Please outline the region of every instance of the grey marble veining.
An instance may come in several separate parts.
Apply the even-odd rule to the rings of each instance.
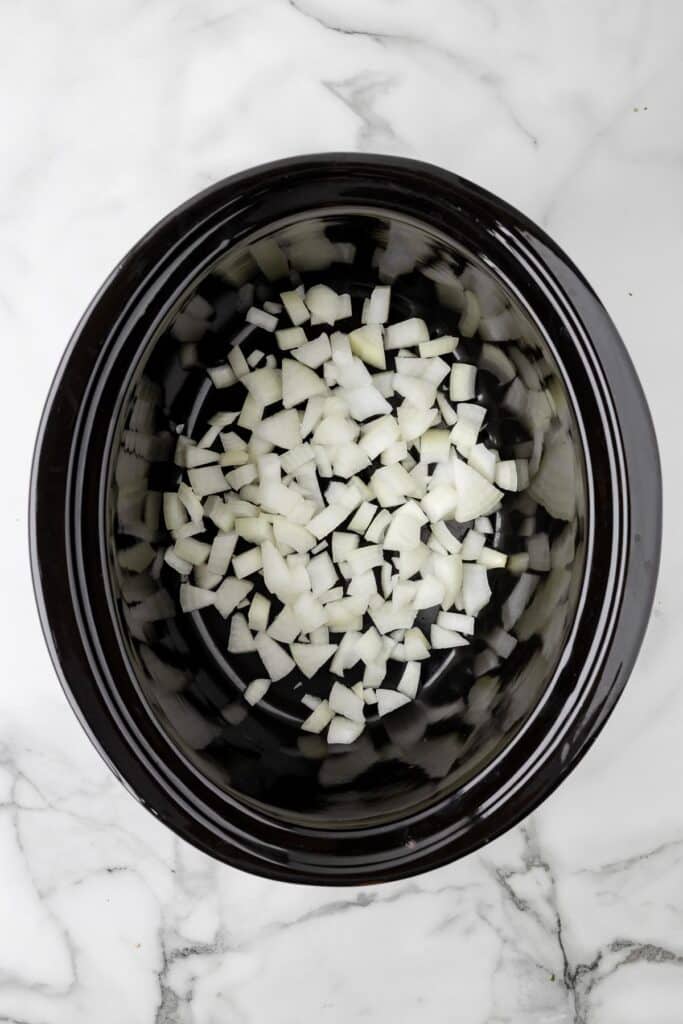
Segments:
[[[683,673],[679,656],[683,560],[676,522],[683,495],[680,479],[680,282],[683,263],[683,8],[677,0],[556,0],[200,0],[191,4],[153,0],[65,1],[57,5],[9,0],[0,7],[4,59],[0,63],[0,333],[4,351],[2,421],[4,442],[2,631],[3,677],[0,700],[0,1022],[38,1024],[303,1024],[357,1021],[386,1024],[680,1024],[683,1019],[683,813],[678,784],[683,771]],[[664,558],[655,611],[636,671],[605,731],[574,774],[533,817],[476,856],[414,880],[366,889],[307,889],[266,882],[219,866],[178,841],[128,796],[94,753],[62,697],[40,635],[28,574],[25,514],[31,447],[43,399],[71,329],[93,293],[121,255],[149,226],[185,197],[221,176],[266,159],[302,152],[352,148],[417,156],[452,168],[507,198],[545,226],[579,263],[615,318],[646,388],[660,438],[666,489]]]

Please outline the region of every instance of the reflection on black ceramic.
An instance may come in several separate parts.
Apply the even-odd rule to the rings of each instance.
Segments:
[[[134,792],[181,835],[223,860],[263,874],[298,881],[348,883],[400,877],[445,862],[482,844],[528,812],[570,769],[604,723],[631,669],[649,612],[659,550],[660,486],[656,446],[646,408],[626,353],[609,319],[583,279],[547,237],[519,214],[469,183],[425,165],[389,158],[340,155],[285,161],[228,180],[191,201],[150,233],[106,284],[79,328],[53,388],[39,436],[32,491],[32,546],[36,584],[44,627],[67,692],[99,749]],[[216,390],[207,382],[206,367],[221,363],[234,339],[266,351],[273,337],[244,327],[244,308],[278,293],[249,257],[249,246],[264,237],[277,240],[301,280],[344,284],[356,302],[378,273],[392,284],[392,320],[421,315],[445,333],[457,333],[464,283],[476,291],[492,317],[505,310],[515,338],[505,349],[519,372],[513,382],[495,358],[478,374],[479,396],[495,412],[488,433],[504,458],[529,457],[533,480],[525,495],[508,495],[494,522],[495,539],[505,551],[532,550],[529,572],[518,582],[508,572],[491,572],[493,596],[470,647],[431,655],[419,700],[385,719],[374,719],[358,741],[343,751],[299,730],[303,712],[293,679],[272,686],[265,701],[251,709],[240,696],[247,682],[263,672],[254,655],[227,655],[227,625],[213,609],[186,616],[176,614],[177,576],[157,557],[143,574],[123,572],[116,555],[137,539],[164,542],[158,494],[178,486],[173,454],[178,435],[202,436],[209,416],[238,399],[238,389]],[[482,337],[461,341],[458,357],[482,364]],[[508,658],[495,641],[501,624],[519,639]],[[204,308],[194,297],[206,298],[215,312],[205,319]]]

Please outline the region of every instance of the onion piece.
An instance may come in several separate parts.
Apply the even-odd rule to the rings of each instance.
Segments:
[[[254,430],[258,425],[261,420],[264,409],[253,395],[247,395],[237,422],[239,426],[247,430]]]
[[[486,537],[474,529],[470,529],[465,536],[462,546],[460,554],[463,561],[477,561],[478,558],[485,544]]]
[[[196,468],[205,465],[217,462],[219,457],[217,452],[197,446],[191,446],[187,448],[185,455],[185,466],[188,468]]]
[[[308,566],[308,573],[311,584],[312,592],[318,596],[334,587],[338,580],[337,572],[331,559],[327,551],[322,553],[312,558]]]
[[[425,577],[418,585],[414,603],[414,607],[417,611],[435,607],[441,605],[444,599],[446,591],[445,585],[438,579],[431,577]],[[411,657],[415,657],[414,653]]]
[[[326,625],[328,616],[321,602],[309,592],[303,592],[296,600],[293,606],[293,610],[299,625],[299,631],[304,634]]]
[[[289,648],[292,658],[301,672],[310,680],[322,667],[329,660],[333,657],[337,650],[338,644],[311,644],[292,643]]]
[[[270,600],[263,595],[257,593],[252,598],[248,615],[248,624],[251,629],[257,632],[263,632],[267,630],[271,604]]]
[[[363,430],[359,445],[363,449],[370,459],[374,459],[399,439],[399,425],[392,415],[385,415],[367,425]]]
[[[396,359],[396,371],[399,375],[422,379],[438,387],[449,374],[449,364],[439,357],[425,359],[415,357],[412,353],[407,356],[398,355]]]
[[[230,488],[234,491],[238,491],[243,487],[258,480],[258,472],[255,466],[251,464],[247,464],[225,473],[223,490]],[[217,476],[215,480],[209,478],[199,480],[191,474],[205,473],[209,469],[217,469],[220,473],[219,467],[206,467],[206,468],[188,472],[193,489],[202,496],[219,492]]]
[[[458,633],[435,624],[432,624],[430,632],[431,647],[435,650],[453,649],[459,647],[468,645],[469,641]]]
[[[349,688],[336,681],[331,688],[328,700],[331,710],[337,714],[341,715],[345,718],[355,722],[364,723],[364,708],[363,701]]]
[[[186,613],[197,611],[215,604],[217,599],[217,594],[212,591],[197,587],[187,583],[183,583],[180,587],[179,594],[179,598],[181,610]]]
[[[370,502],[365,501],[357,509],[349,524],[348,529],[353,532],[360,534],[365,534],[377,511],[377,506]]]
[[[164,556],[164,562],[175,571],[182,576],[187,576],[192,571],[193,567],[191,563],[181,558],[173,547],[166,548]]]
[[[496,468],[498,460],[497,453],[493,450],[488,448],[482,443],[475,443],[470,449],[467,456],[469,465],[491,483],[495,483],[496,472]]]
[[[333,532],[349,515],[350,510],[342,505],[336,504],[330,504],[324,510],[313,517],[308,524],[309,531],[319,540]]]
[[[482,548],[477,560],[479,564],[483,566],[487,569],[498,569],[505,568],[507,564],[507,555],[487,546]]]
[[[429,381],[399,373],[394,374],[394,390],[401,395],[410,403],[420,409],[430,410],[436,399],[436,385]]]
[[[386,399],[391,397],[395,394],[393,383],[394,374],[392,370],[379,373],[373,375],[372,380],[373,387],[379,392],[382,397]]]
[[[201,523],[203,518],[203,507],[197,495],[191,487],[184,483],[181,483],[178,490],[178,498],[186,510],[193,523]],[[222,477],[223,475],[217,467],[213,467]],[[223,486],[223,490],[227,490],[227,486]]]
[[[253,588],[253,583],[246,580],[241,580],[234,577],[226,577],[218,589],[213,595],[216,609],[223,618],[227,619],[242,601],[250,593]]]
[[[457,414],[442,392],[437,392],[436,398],[438,407],[444,422],[447,426],[453,426],[457,420]]]
[[[242,378],[243,384],[260,405],[264,407],[280,401],[282,397],[281,371],[274,368],[263,367],[252,371]]]
[[[243,695],[247,703],[253,706],[259,702],[266,694],[271,684],[269,679],[257,679],[250,682],[246,688]]]
[[[175,545],[175,552],[180,558],[194,566],[201,565],[207,562],[211,549],[210,545],[196,540],[195,538],[190,537],[177,541]]]
[[[451,368],[449,392],[450,400],[456,402],[467,401],[475,397],[476,393],[476,366],[464,363],[457,363]]]
[[[285,605],[284,607],[266,630],[266,635],[273,639],[290,645],[299,635],[301,631],[300,623],[291,606]]]
[[[375,568],[382,566],[384,559],[382,547],[378,545],[371,545],[356,548],[348,553],[347,560],[352,573],[358,575]]]
[[[276,330],[275,335],[278,346],[281,351],[298,351],[307,344],[307,338],[305,333],[301,327],[292,327]]]
[[[237,380],[239,380],[248,374],[250,370],[245,357],[240,346],[235,344],[228,353],[228,362],[232,369]]]
[[[319,368],[327,361],[331,358],[331,350],[329,337],[324,333],[314,340],[304,343],[302,342],[301,346],[292,350],[292,356],[296,359],[314,370]]]
[[[384,548],[399,551],[416,549],[420,544],[421,527],[428,521],[422,510],[415,502],[406,502],[393,516],[382,543]]]
[[[397,688],[398,692],[412,700],[417,696],[420,681],[421,667],[418,661],[408,661],[405,667],[400,681]]]
[[[443,546],[447,553],[452,554],[456,554],[461,551],[462,544],[449,529],[445,522],[439,521],[432,524],[431,529],[432,536]]]
[[[420,461],[424,463],[434,463],[447,461],[450,455],[450,442],[449,431],[445,429],[430,428],[422,437],[420,441]],[[457,424],[453,429],[457,429]]]
[[[268,332],[272,332],[276,329],[278,321],[278,317],[270,313],[253,306],[248,309],[245,319],[247,322]]]
[[[339,317],[339,296],[325,284],[317,284],[307,290],[304,301],[307,307],[318,322],[333,325]]]
[[[276,447],[288,450],[298,447],[302,438],[301,424],[298,412],[294,409],[285,409],[259,422],[254,428],[255,437],[268,441]]]
[[[417,318],[411,318],[404,321],[388,326],[385,332],[385,346],[387,350],[406,348],[418,345],[429,341],[429,333],[424,320]]]
[[[232,566],[235,576],[239,579],[243,579],[262,569],[262,553],[260,547],[254,547],[232,558]]]
[[[409,696],[402,692],[391,690],[379,689],[377,692],[377,707],[379,716],[383,717],[397,710],[410,702]]]
[[[416,609],[408,607],[404,608],[395,608],[390,601],[386,601],[382,604],[369,609],[370,616],[379,633],[386,634],[400,628],[408,629],[412,627],[417,613]]]
[[[371,524],[367,529],[365,533],[365,538],[369,543],[374,544],[381,542],[391,521],[391,514],[386,510],[380,510],[377,514]]]
[[[332,745],[347,745],[352,743],[360,736],[364,729],[364,723],[354,722],[337,714],[330,723],[327,735],[327,742]]]
[[[232,530],[235,518],[234,511],[230,505],[225,504],[221,498],[217,496],[210,496],[204,505],[204,513],[217,527],[221,531],[228,532]]]
[[[237,613],[231,617],[228,644],[228,651],[231,653],[248,653],[256,650],[254,639],[248,626],[244,615]]]
[[[323,699],[301,725],[301,730],[309,733],[318,734],[324,731],[332,720],[334,715],[327,701]]]
[[[176,541],[194,537],[204,532],[204,526],[203,522],[188,522],[176,530],[172,531],[172,535]]]
[[[454,518],[459,522],[467,522],[475,519],[480,516],[487,516],[497,508],[502,498],[502,492],[498,490],[487,480],[468,465],[458,459],[454,459],[452,463],[455,486],[457,497],[454,513]]]
[[[515,460],[504,460],[497,463],[495,469],[495,482],[496,486],[504,490],[511,491],[516,491],[520,489],[518,480],[517,467]]]
[[[310,314],[302,297],[295,291],[280,292],[280,296],[286,312],[294,326],[297,327],[309,320]]]
[[[454,486],[441,484],[432,487],[428,494],[421,501],[421,506],[429,520],[433,523],[450,518],[454,513],[460,499],[459,493]]]
[[[225,364],[218,366],[207,368],[207,373],[214,387],[218,389],[223,389],[231,386],[237,379],[231,366]]]
[[[477,564],[468,563],[463,566],[462,598],[465,614],[476,617],[490,599],[491,591],[488,582],[486,570]]]
[[[363,318],[363,323],[377,325],[386,323],[389,317],[389,312],[391,297],[391,287],[379,285],[374,287],[367,301],[367,306]]]
[[[263,664],[267,674],[272,681],[277,681],[287,676],[295,667],[295,663],[286,651],[266,633],[258,633],[255,638],[256,650]]]
[[[373,323],[349,332],[349,340],[352,352],[365,363],[381,370],[386,370],[386,360],[384,348],[383,333],[382,327]]]
[[[271,524],[262,516],[251,516],[247,517],[236,517],[234,522],[235,532],[237,536],[253,544],[260,544],[267,540],[273,540],[273,530]]]
[[[459,339],[452,336],[442,336],[432,340],[420,343],[419,346],[419,354],[421,358],[434,357],[453,353],[457,347]]]
[[[409,401],[404,401],[398,410],[397,414],[400,436],[407,444],[424,434],[435,422],[438,418],[437,410],[430,408],[426,409],[417,407]]]
[[[282,365],[282,385],[283,395],[282,399],[284,408],[289,409],[315,396],[326,394],[327,388],[323,380],[310,368],[292,359],[284,358]]]
[[[403,639],[405,651],[406,660],[411,661],[419,661],[424,660],[430,656],[430,648],[429,643],[422,630],[417,627],[413,627],[405,631]]]

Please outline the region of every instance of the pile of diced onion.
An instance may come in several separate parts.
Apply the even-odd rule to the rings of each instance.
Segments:
[[[509,559],[488,542],[504,491],[524,490],[529,479],[525,460],[501,460],[489,441],[481,441],[487,410],[477,402],[477,367],[457,359],[458,337],[433,337],[427,324],[417,317],[390,324],[391,285],[376,285],[363,303],[361,323],[353,322],[351,297],[318,284],[282,292],[279,301],[248,309],[246,323],[275,335],[278,356],[232,346],[225,363],[207,371],[216,389],[244,388],[240,411],[218,412],[200,439],[179,438],[175,458],[185,477],[178,490],[163,494],[163,520],[174,541],[164,553],[165,563],[182,577],[178,596],[184,613],[213,608],[228,622],[227,647],[233,654],[257,653],[264,673],[248,685],[243,697],[253,705],[293,672],[302,683],[303,731],[326,734],[330,744],[352,743],[363,731],[370,708],[383,717],[417,698],[423,664],[433,651],[447,652],[467,644],[490,597],[488,570],[505,568]],[[122,567],[133,571],[148,558],[150,545],[143,541],[119,553]],[[306,681],[323,671],[329,679],[329,694],[322,698],[306,691]],[[506,657],[517,640],[498,627],[494,646]],[[399,684],[386,685],[389,661],[403,663]],[[522,573],[528,564],[528,555],[510,555],[510,570]],[[208,519],[218,530],[211,543],[199,539]],[[210,306],[196,297],[191,313],[209,316]],[[362,679],[350,686],[347,675],[361,663]],[[418,614],[432,610],[425,631],[416,624]],[[455,524],[472,524],[459,538],[449,527]]]

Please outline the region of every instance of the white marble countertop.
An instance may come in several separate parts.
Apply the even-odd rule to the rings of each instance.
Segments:
[[[679,1024],[683,1019],[683,683],[679,649],[683,556],[675,538],[675,509],[680,506],[680,301],[683,260],[683,7],[678,0],[517,0],[169,0],[65,0],[55,5],[9,1],[1,6],[0,330],[4,351],[2,421],[6,457],[0,510],[5,581],[1,589],[3,673],[0,705],[0,1021],[35,1024],[304,1024],[366,1020],[372,1024]],[[659,434],[666,486],[664,559],[654,616],[632,680],[600,739],[568,781],[532,818],[476,856],[414,880],[370,889],[314,889],[267,882],[218,865],[177,840],[122,789],[94,752],[63,698],[40,634],[27,568],[26,501],[31,450],[42,403],[63,348],[83,308],[118,258],[157,219],[199,188],[233,171],[277,156],[330,149],[381,151],[420,157],[458,171],[510,200],[547,228],[583,269],[616,320],[643,381]]]

